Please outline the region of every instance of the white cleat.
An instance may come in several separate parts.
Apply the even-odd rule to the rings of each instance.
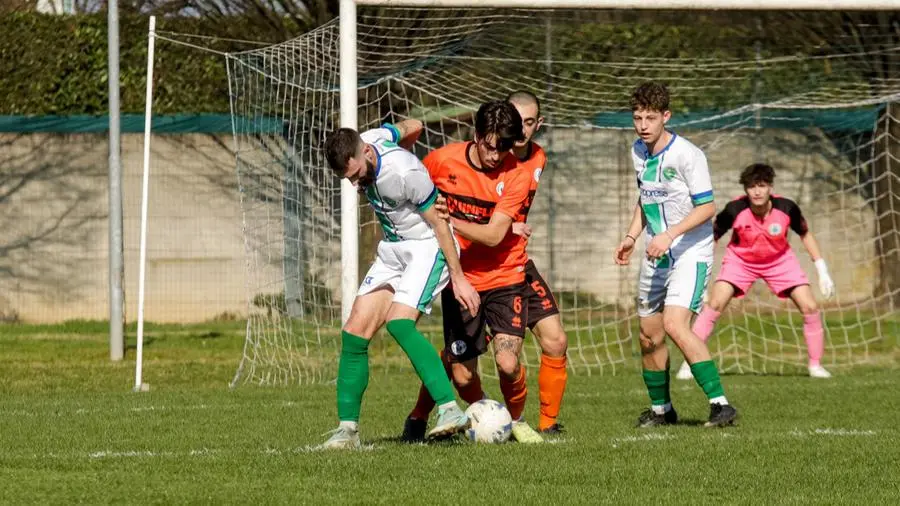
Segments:
[[[683,362],[676,375],[677,380],[689,380],[693,379],[693,377],[690,366],[686,361]]]
[[[358,430],[342,426],[339,426],[338,428],[330,432],[331,436],[326,442],[322,444],[320,448],[325,449],[357,449],[361,447]]]
[[[833,377],[830,372],[820,365],[816,366],[809,366],[808,369],[809,376],[812,378],[821,378],[825,379]]]
[[[441,438],[454,435],[459,432],[463,432],[470,427],[470,421],[467,415],[456,405],[447,409],[439,411],[438,417],[434,427],[427,433],[426,438],[429,439]]]

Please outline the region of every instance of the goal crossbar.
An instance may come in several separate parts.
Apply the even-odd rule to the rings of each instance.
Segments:
[[[391,7],[418,7],[422,8],[455,7],[553,9],[584,8],[607,9],[679,10],[900,10],[900,0],[659,0],[655,1],[639,0],[461,0],[355,0],[355,4]]]

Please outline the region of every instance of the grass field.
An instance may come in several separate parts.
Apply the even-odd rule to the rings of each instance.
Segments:
[[[244,387],[228,390],[243,344],[242,322],[188,326],[148,326],[145,362],[149,393],[133,393],[133,350],[122,364],[109,363],[104,323],[75,323],[53,326],[0,325],[0,503],[296,503],[329,504],[395,503],[404,504],[537,503],[806,504],[895,504],[900,496],[900,430],[896,427],[900,403],[897,362],[843,370],[831,381],[816,381],[800,376],[725,376],[727,396],[742,412],[738,427],[709,431],[698,426],[708,413],[705,401],[694,383],[676,382],[673,394],[684,424],[664,430],[638,431],[631,424],[648,401],[637,369],[612,376],[571,375],[562,418],[568,433],[553,444],[481,446],[462,443],[406,446],[394,441],[415,393],[415,380],[409,373],[374,374],[364,405],[362,427],[367,451],[340,453],[313,450],[335,424],[334,385],[275,388]],[[531,372],[528,417],[537,419],[536,371]],[[486,380],[488,394],[499,399],[496,381]]]

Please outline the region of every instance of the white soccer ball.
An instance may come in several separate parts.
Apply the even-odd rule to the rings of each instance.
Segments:
[[[484,399],[470,405],[466,411],[471,423],[471,427],[466,432],[468,439],[474,442],[483,443],[504,443],[510,438],[512,426],[512,418],[505,406],[499,402],[489,399]]]

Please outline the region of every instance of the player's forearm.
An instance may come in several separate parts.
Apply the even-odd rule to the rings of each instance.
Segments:
[[[822,258],[821,251],[819,245],[812,232],[807,232],[801,239],[802,242],[805,248],[814,262]]]
[[[463,237],[471,241],[491,247],[497,246],[504,238],[508,230],[509,226],[503,227],[493,221],[487,224],[476,224],[460,220],[453,219],[454,230]]]
[[[398,130],[400,134],[398,145],[406,149],[411,149],[420,136],[423,129],[423,124],[420,120],[414,119],[407,119],[394,125]]]
[[[632,219],[627,231],[625,235],[632,237],[636,241],[637,237],[642,233],[646,225],[644,216],[639,201],[635,207]]]
[[[441,220],[434,228],[435,234],[440,248],[444,255],[449,273],[452,278],[463,276],[460,260],[456,248],[449,225],[446,221]]]
[[[666,231],[673,240],[679,236],[688,232],[712,219],[715,215],[716,209],[714,202],[709,202],[693,208],[691,212],[680,222],[670,227]]]

